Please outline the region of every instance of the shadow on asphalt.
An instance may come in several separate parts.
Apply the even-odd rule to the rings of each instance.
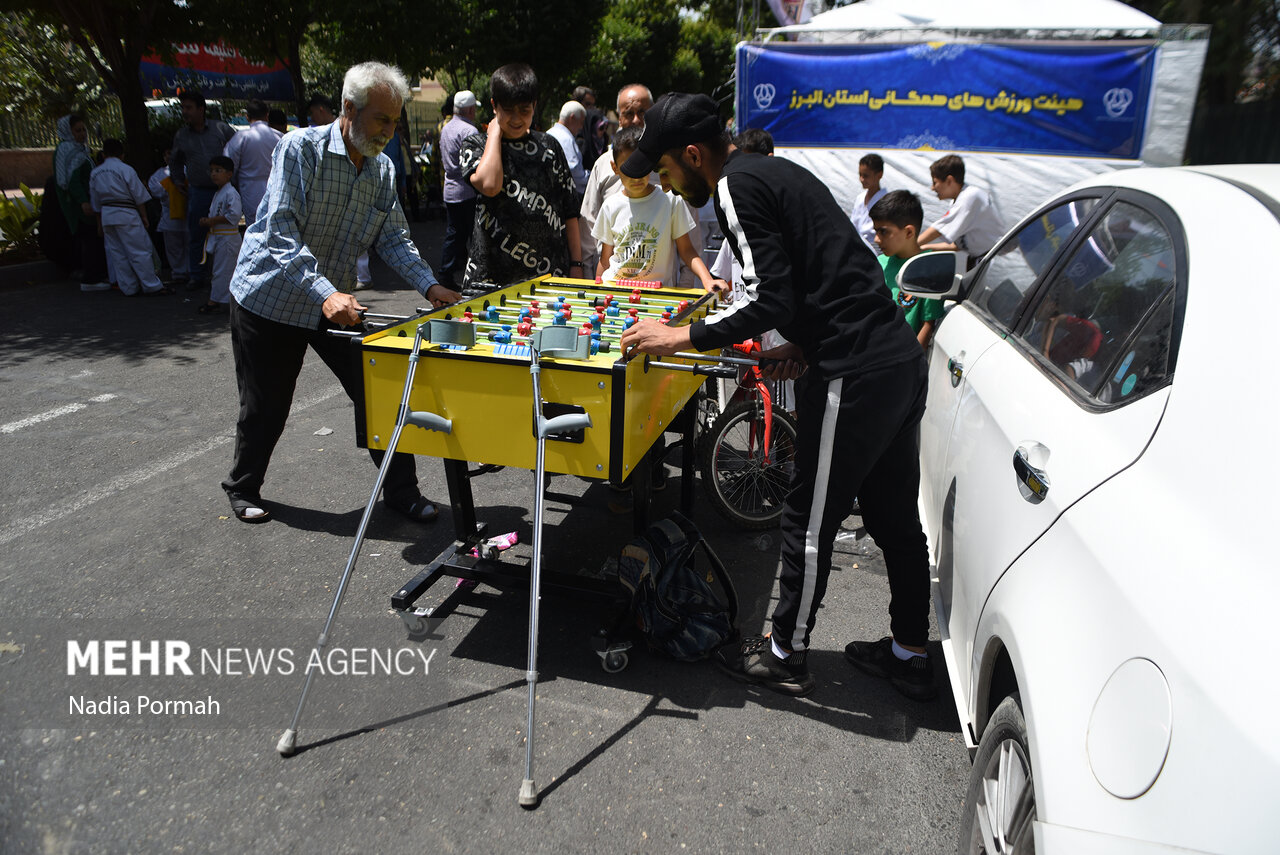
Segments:
[[[291,757],[296,757],[310,750],[345,741],[386,728],[416,720],[454,707],[458,707],[512,690],[525,688],[525,681],[521,679],[432,706],[410,713],[373,723],[363,727],[337,734],[312,742],[298,745]]]
[[[194,363],[196,357],[173,353],[173,341],[179,337],[191,351],[201,350],[206,341],[229,334],[225,315],[200,316],[195,309],[206,300],[207,292],[179,290],[175,295],[126,297],[116,291],[82,293],[74,282],[46,283],[23,291],[39,291],[38,299],[23,301],[24,311],[10,324],[0,344],[0,359],[11,365],[47,358],[50,354],[83,359],[117,355],[135,363],[160,356],[178,365]]]
[[[451,517],[446,503],[436,500],[440,510],[440,516],[432,523],[418,523],[410,521],[387,507],[380,500],[376,503],[366,534],[367,539],[407,543],[405,550],[406,560],[425,563],[436,556],[453,538]],[[334,512],[314,508],[290,505],[264,498],[263,506],[278,524],[301,531],[330,534],[339,538],[352,539],[366,509],[362,506],[342,512]]]

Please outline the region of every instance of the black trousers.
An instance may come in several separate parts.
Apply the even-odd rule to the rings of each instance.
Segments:
[[[81,283],[92,284],[109,281],[109,276],[103,235],[99,234],[97,222],[91,217],[81,219],[75,236],[78,246],[82,271]]]
[[[189,277],[192,285],[209,285],[212,262],[212,257],[205,261],[204,245],[208,234],[208,228],[199,225],[199,220],[208,216],[212,201],[217,192],[217,188],[190,186],[187,204],[187,221],[189,241],[188,245],[189,261]]]
[[[285,427],[297,381],[308,345],[313,349],[336,376],[353,403],[362,392],[360,354],[347,338],[330,336],[324,331],[335,327],[325,321],[325,328],[310,330],[265,319],[246,310],[233,298],[230,304],[230,322],[240,400],[233,467],[222,486],[230,497],[258,498],[273,450]],[[383,485],[384,499],[397,504],[409,504],[419,496],[414,457],[408,453],[395,453]],[[374,464],[380,466],[385,452],[369,449]]]
[[[923,356],[908,362],[857,375],[829,380],[803,378],[797,384],[798,409],[797,468],[782,515],[780,595],[772,620],[773,637],[784,649],[807,650],[818,609],[828,586],[835,534],[856,497],[868,533],[883,552],[891,592],[890,630],[901,645],[923,646],[927,642],[930,589],[927,544],[918,515],[919,472],[918,427],[925,408],[927,367]]]
[[[456,275],[464,270],[467,262],[469,241],[474,228],[476,201],[474,197],[467,201],[445,204],[446,227],[441,264],[438,274],[442,277],[442,284],[452,287]]]

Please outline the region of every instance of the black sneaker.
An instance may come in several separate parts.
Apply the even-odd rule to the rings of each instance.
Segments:
[[[805,651],[794,652],[785,660],[780,659],[772,652],[772,643],[768,636],[756,636],[745,637],[740,642],[727,644],[717,651],[714,658],[718,667],[730,676],[741,682],[758,684],[780,693],[800,697],[806,696],[814,690],[816,683],[808,671]]]
[[[438,517],[438,507],[433,503],[420,495],[409,500],[392,500],[384,497],[384,504],[411,521],[421,523],[431,523]]]
[[[911,699],[924,702],[934,699],[937,695],[932,660],[926,656],[914,656],[908,660],[900,660],[892,650],[893,639],[890,635],[876,642],[855,641],[845,647],[845,658],[861,670],[875,676],[887,678],[896,690]]]

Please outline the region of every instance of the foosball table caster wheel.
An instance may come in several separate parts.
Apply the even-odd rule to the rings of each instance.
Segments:
[[[399,616],[406,631],[407,640],[417,642],[426,641],[431,635],[431,623],[429,619],[432,609],[416,609],[412,612],[398,611]]]
[[[618,673],[625,669],[629,663],[629,657],[627,653],[622,651],[617,652],[602,654],[601,662],[601,666],[604,671],[608,673]]]
[[[629,663],[628,651],[633,644],[629,641],[612,641],[609,633],[606,629],[602,629],[593,635],[590,642],[592,649],[600,658],[602,669],[608,673],[617,673],[625,669]]]

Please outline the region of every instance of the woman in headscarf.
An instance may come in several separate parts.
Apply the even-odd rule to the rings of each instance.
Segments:
[[[83,118],[76,114],[69,114],[58,120],[57,127],[59,142],[54,155],[54,174],[59,202],[69,230],[80,248],[82,291],[108,290],[110,286],[107,273],[105,251],[89,201],[89,177],[94,165],[86,143],[88,135]]]

